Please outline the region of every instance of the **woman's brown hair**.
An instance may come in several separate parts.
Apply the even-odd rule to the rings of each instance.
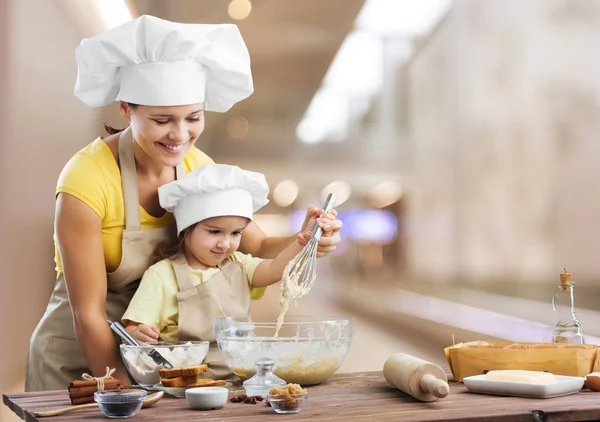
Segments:
[[[165,240],[159,244],[151,258],[152,264],[154,264],[162,260],[167,259],[176,259],[182,256],[184,251],[185,245],[185,239],[186,235],[192,231],[197,224],[191,226],[186,228],[174,239],[169,239]]]
[[[116,129],[112,127],[107,125],[104,123],[103,125],[106,132],[110,135],[116,134],[121,132],[125,129]],[[128,103],[127,103],[130,108],[134,110],[139,106],[138,104]]]

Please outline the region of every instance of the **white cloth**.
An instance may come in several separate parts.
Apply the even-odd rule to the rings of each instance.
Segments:
[[[268,203],[269,188],[264,175],[260,173],[244,170],[236,166],[217,164],[210,164],[199,168],[187,174],[182,178],[162,186],[158,189],[160,205],[166,210],[174,213],[178,234],[187,227],[211,217],[228,216],[240,216],[253,220],[253,214]]]
[[[208,111],[225,112],[235,104],[251,95],[253,91],[253,82],[248,51],[237,26],[233,24],[184,24],[167,21],[153,16],[144,15],[94,37],[82,40],[76,51],[78,70],[75,95],[89,106],[97,107],[120,101],[149,106],[173,106],[203,103]]]

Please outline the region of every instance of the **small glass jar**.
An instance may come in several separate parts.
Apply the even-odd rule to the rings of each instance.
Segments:
[[[271,396],[269,395],[267,399],[268,402],[275,412],[281,414],[286,414],[299,413],[302,407],[309,397],[306,395],[298,397],[287,397],[283,398],[278,396]]]
[[[256,372],[253,377],[243,382],[243,386],[248,396],[261,396],[265,398],[267,397],[270,389],[275,386],[286,385],[286,382],[274,374],[273,370],[275,363],[273,359],[267,357],[263,357],[256,360],[255,364],[256,368]]]
[[[148,393],[144,390],[128,389],[122,390],[113,390],[98,392],[94,392],[94,399],[98,404],[104,415],[110,418],[127,418],[135,416],[141,409],[144,401]]]

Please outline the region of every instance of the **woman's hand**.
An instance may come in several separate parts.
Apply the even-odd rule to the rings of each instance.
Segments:
[[[336,219],[337,213],[333,208],[329,213],[325,213],[323,210],[316,207],[310,207],[307,212],[301,231],[297,236],[298,241],[301,246],[305,246],[310,238],[310,235],[316,223],[323,231],[321,238],[318,244],[317,253],[317,257],[323,257],[334,251],[341,240],[339,232],[343,225],[342,221]]]
[[[157,327],[144,324],[137,324],[131,323],[127,325],[126,329],[139,343],[157,344],[160,332]]]

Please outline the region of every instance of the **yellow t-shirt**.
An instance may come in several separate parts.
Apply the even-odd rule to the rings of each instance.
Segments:
[[[56,194],[63,192],[73,195],[91,207],[102,218],[102,236],[104,255],[107,272],[115,271],[120,264],[122,253],[122,234],[124,230],[125,219],[124,214],[124,204],[120,170],[108,145],[99,137],[73,156],[64,167],[59,177],[56,190]],[[140,206],[141,229],[148,229],[165,227],[174,221],[172,213],[166,213],[158,218],[151,216]],[[190,148],[184,159],[184,165],[186,173],[200,166],[215,163],[212,159],[196,148]],[[57,277],[61,275],[62,269],[60,256],[55,233],[54,238]]]
[[[144,273],[139,286],[122,318],[122,322],[126,325],[129,321],[156,326],[160,331],[160,339],[169,343],[175,343],[178,339],[178,307],[177,294],[179,290],[176,276],[170,259],[165,259],[153,265]],[[229,259],[234,262],[239,262],[243,265],[250,289],[251,297],[254,301],[259,299],[265,294],[265,288],[251,288],[255,268],[264,260],[236,251]],[[189,267],[194,285],[199,285],[221,271],[218,267],[205,270],[196,270]]]

